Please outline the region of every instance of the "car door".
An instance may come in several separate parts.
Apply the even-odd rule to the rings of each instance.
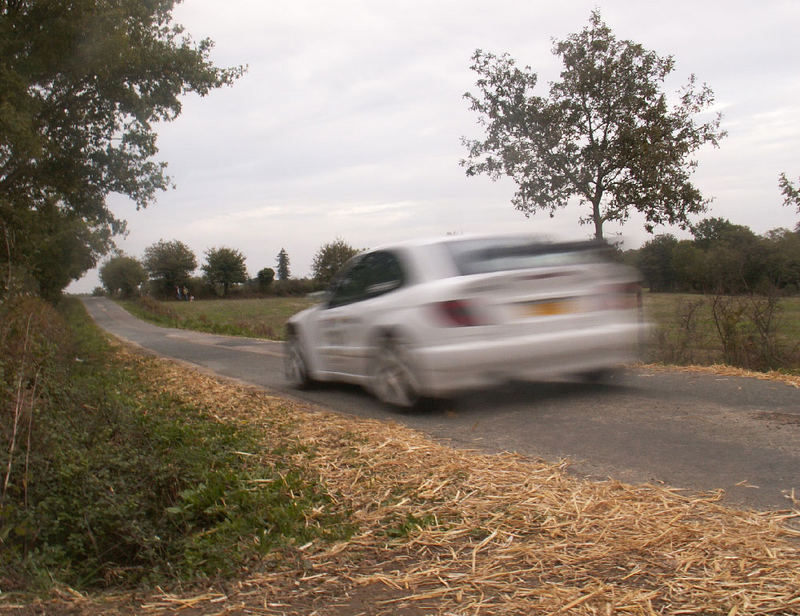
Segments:
[[[391,322],[392,314],[396,312],[397,306],[392,292],[403,286],[406,280],[400,261],[393,252],[380,250],[364,255],[360,265],[362,269],[359,276],[360,282],[363,286],[358,299],[350,304],[346,314],[337,324],[341,342],[340,353],[340,370],[359,379],[367,376],[369,372],[369,363],[372,352],[373,336],[376,324]]]
[[[319,354],[323,370],[340,374],[347,374],[346,348],[348,344],[346,339],[349,322],[353,319],[354,306],[365,297],[367,284],[366,269],[361,258],[357,257],[347,264],[332,286],[332,291],[325,307],[320,314],[318,321],[321,341],[319,348]]]

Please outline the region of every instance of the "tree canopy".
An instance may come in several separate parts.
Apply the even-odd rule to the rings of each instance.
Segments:
[[[160,240],[145,249],[143,263],[150,277],[159,288],[160,292],[166,295],[172,295],[176,286],[183,286],[188,282],[191,274],[197,267],[196,255],[185,244],[177,240],[168,241]]]
[[[334,276],[349,259],[360,252],[348,244],[342,238],[337,238],[335,241],[325,244],[318,250],[313,259],[312,264],[312,273],[313,277],[316,281],[326,285],[331,281]]]
[[[121,254],[110,258],[101,267],[99,273],[101,282],[109,294],[119,294],[125,298],[133,296],[137,291],[140,285],[147,280],[147,274],[142,264],[136,258]]]
[[[50,272],[62,266],[65,252],[50,254],[42,250],[50,235],[47,224],[55,216],[76,231],[75,242],[83,241],[82,255],[59,273],[61,288],[96,264],[98,258],[112,247],[111,237],[124,231],[124,223],[109,210],[106,199],[111,192],[126,195],[142,208],[154,202],[156,193],[171,186],[163,162],[157,161],[155,123],[174,120],[181,111],[180,96],[192,92],[203,95],[220,86],[232,84],[243,72],[243,67],[218,68],[208,59],[213,44],[208,38],[195,43],[171,18],[175,0],[81,0],[44,2],[0,0],[0,235],[5,244],[0,259],[30,268],[34,262],[46,260]]]
[[[247,273],[245,263],[245,258],[240,251],[226,247],[207,249],[206,254],[206,262],[202,267],[206,279],[213,285],[222,285],[222,296],[227,297],[230,284],[241,283],[247,281]]]
[[[265,292],[272,284],[275,278],[275,272],[272,268],[266,267],[258,271],[257,275],[258,287],[261,292]]]
[[[708,202],[689,179],[698,162],[691,157],[706,142],[716,146],[725,133],[720,129],[721,115],[707,122],[697,122],[695,116],[713,104],[713,93],[706,85],[698,86],[693,74],[671,106],[663,89],[666,77],[675,69],[672,56],[662,57],[632,41],[616,39],[597,11],[592,12],[588,27],[554,44],[553,52],[564,63],[559,81],[552,83],[546,97],[533,94],[539,77],[529,67],[519,68],[509,54],[497,55],[476,50],[471,68],[477,73],[478,94],[464,94],[486,132],[485,139],[462,139],[469,156],[462,162],[468,176],[485,173],[495,180],[508,175],[518,184],[512,203],[528,216],[541,209],[553,215],[574,197],[589,210],[580,223],[593,223],[596,238],[603,238],[603,224],[611,221],[624,222],[633,210],[644,213],[648,232],[661,223],[688,226],[688,215],[704,211]]]
[[[750,228],[732,223],[725,218],[709,218],[692,227],[693,240],[678,240],[670,234],[657,235],[637,250],[627,252],[626,256],[632,264],[638,266],[651,291],[693,291],[734,294],[762,292],[775,289],[790,293],[800,291],[800,234],[786,229],[776,229],[763,236],[756,235]]]

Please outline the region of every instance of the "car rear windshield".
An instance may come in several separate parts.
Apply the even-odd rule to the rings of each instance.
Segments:
[[[448,242],[445,244],[460,275],[467,275],[544,267],[592,263],[608,260],[609,247],[605,243],[593,242],[547,243],[526,238],[472,239]]]

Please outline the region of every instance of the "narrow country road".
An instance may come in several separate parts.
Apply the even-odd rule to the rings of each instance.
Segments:
[[[725,502],[760,509],[800,509],[800,388],[774,381],[671,370],[630,369],[609,385],[592,385],[567,381],[519,384],[463,396],[432,412],[404,414],[390,411],[357,387],[329,386],[307,392],[290,391],[282,377],[282,343],[222,336],[159,327],[140,321],[106,298],[84,298],[84,303],[97,324],[112,334],[158,354],[196,364],[223,376],[279,391],[347,414],[398,421],[458,447],[491,451],[513,451],[554,461],[568,457],[572,470],[588,476],[634,482],[661,482],[678,488],[725,491]]]

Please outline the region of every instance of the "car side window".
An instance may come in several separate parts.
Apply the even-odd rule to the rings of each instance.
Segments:
[[[355,302],[364,299],[368,282],[367,275],[367,269],[364,263],[364,259],[360,259],[351,265],[349,269],[345,271],[336,283],[327,306],[330,308]]]
[[[387,293],[400,287],[406,282],[402,267],[397,257],[389,252],[380,251],[365,255],[343,273],[335,287],[328,303],[329,308],[335,307],[360,301]]]
[[[405,276],[401,265],[396,255],[389,252],[381,251],[366,256],[365,263],[369,258],[369,277],[366,289],[365,289],[367,297],[376,297],[394,290],[402,286],[405,281]]]

